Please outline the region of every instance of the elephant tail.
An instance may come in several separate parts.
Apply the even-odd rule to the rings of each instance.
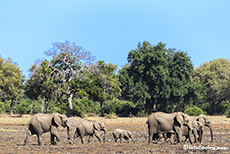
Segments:
[[[146,141],[147,139],[147,135],[148,131],[147,133],[147,128],[149,124],[149,119],[147,119],[146,124],[144,126],[144,131],[143,135],[145,139]]]

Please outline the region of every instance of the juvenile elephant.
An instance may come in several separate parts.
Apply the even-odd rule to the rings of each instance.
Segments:
[[[35,114],[30,120],[28,124],[28,130],[26,136],[26,140],[25,138],[24,143],[27,144],[28,142],[28,137],[35,134],[36,135],[37,135],[39,145],[43,145],[43,143],[41,140],[41,136],[43,133],[50,132],[51,136],[51,144],[55,145],[56,143],[54,139],[56,138],[57,141],[60,141],[60,137],[57,131],[57,128],[60,126],[67,127],[67,130],[68,138],[70,137],[69,134],[69,128],[67,124],[66,125],[67,119],[67,117],[58,113],[49,114],[45,114],[39,113],[40,114]]]
[[[199,138],[199,134],[198,134],[203,128],[203,124],[200,122],[195,120],[191,121],[193,120],[191,118],[190,120],[191,126],[192,124],[191,132],[194,137],[194,143],[195,143],[197,142]],[[188,127],[184,126],[182,126],[182,136],[185,136],[185,138],[184,142],[186,142],[186,141],[189,137],[189,131]]]
[[[94,137],[92,136],[95,135],[99,141],[100,142],[101,142],[100,133],[100,131],[104,131],[104,135],[103,142],[105,142],[106,131],[106,127],[105,127],[104,123],[96,122],[85,121],[81,121],[76,128],[75,131],[73,138],[73,139],[77,139],[75,138],[79,137],[81,138],[81,142],[84,143],[83,137],[85,136],[89,136],[88,142],[90,142],[90,137]]]
[[[203,129],[205,126],[209,127],[211,136],[211,142],[213,142],[213,132],[211,123],[208,119],[208,118],[202,115],[201,115],[197,117],[196,120],[196,121],[200,122],[203,126],[201,130],[199,132],[198,130],[199,138],[200,139],[198,139],[200,143],[202,141],[203,133]]]
[[[119,138],[120,140],[120,144],[122,139],[123,137],[128,143],[130,138],[134,143],[134,141],[132,135],[133,134],[129,131],[120,129],[115,129],[112,134],[113,134],[113,136],[115,140],[116,143]]]
[[[148,139],[148,143],[151,143],[153,138],[155,134],[164,134],[171,133],[171,134],[175,132],[177,139],[178,142],[181,142],[182,134],[182,126],[184,126],[188,127],[189,133],[189,140],[191,144],[192,142],[190,137],[191,135],[191,124],[190,126],[188,115],[180,112],[171,113],[171,114],[160,112],[156,112],[148,117],[146,123],[148,126],[148,135],[149,135]]]

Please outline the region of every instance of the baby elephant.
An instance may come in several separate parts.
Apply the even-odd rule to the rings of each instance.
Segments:
[[[122,139],[123,138],[128,142],[129,142],[129,138],[132,139],[133,143],[134,141],[132,135],[133,134],[129,131],[120,129],[116,129],[116,131],[115,129],[113,133],[112,133],[116,143],[119,137],[120,141],[120,144]]]

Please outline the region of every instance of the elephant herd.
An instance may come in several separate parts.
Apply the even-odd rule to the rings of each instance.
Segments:
[[[211,142],[213,141],[213,137],[212,126],[209,120],[205,116],[201,115],[197,117],[191,117],[186,114],[179,112],[172,113],[170,114],[161,112],[157,112],[152,114],[148,117],[146,122],[148,130],[148,143],[156,142],[163,138],[165,142],[169,141],[173,144],[182,142],[182,138],[184,135],[185,141],[189,139],[190,143],[197,142],[197,141],[202,142],[203,131],[205,126],[210,127],[211,138]],[[42,114],[40,113],[33,116],[28,123],[28,128],[24,142],[26,145],[28,142],[28,137],[32,135],[37,135],[39,145],[43,145],[41,137],[42,133],[50,132],[51,138],[51,144],[55,145],[57,142],[55,141],[60,141],[60,136],[57,131],[57,128],[61,126],[67,129],[67,138],[70,144],[72,141],[70,134],[70,119],[65,116],[58,113],[48,114]],[[105,142],[106,133],[107,131],[104,123],[93,121],[82,120],[75,126],[74,131],[73,140],[80,137],[82,143],[84,143],[83,137],[88,136],[88,143],[90,140],[94,135],[101,143],[100,131],[104,132],[103,142]],[[124,138],[128,143],[130,138],[134,143],[134,140],[131,132],[126,130],[119,129],[115,129],[112,134],[116,143],[119,138],[121,143]]]

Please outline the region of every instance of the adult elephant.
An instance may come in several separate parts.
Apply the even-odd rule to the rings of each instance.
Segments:
[[[187,126],[189,131],[189,140],[191,144],[192,142],[190,137],[191,135],[191,124],[190,126],[188,115],[180,112],[171,113],[171,114],[161,112],[157,112],[155,113],[154,113],[148,117],[146,122],[148,126],[148,143],[151,143],[154,135],[158,134],[169,133],[175,133],[177,137],[177,141],[180,142],[181,142],[182,134],[182,129],[181,131],[182,126]]]
[[[49,114],[45,114],[39,113],[40,114],[35,114],[30,120],[28,124],[28,130],[26,136],[26,140],[25,138],[24,143],[27,144],[28,142],[28,137],[35,134],[36,135],[37,135],[39,145],[43,145],[43,143],[41,139],[41,136],[43,133],[50,132],[51,136],[51,144],[55,145],[56,143],[54,139],[56,138],[57,141],[60,141],[60,137],[57,131],[57,128],[60,126],[67,127],[68,140],[69,138],[70,140],[69,129],[69,128],[67,124],[67,117],[58,113]]]
[[[85,121],[81,121],[76,128],[75,131],[73,138],[73,139],[77,139],[75,138],[79,137],[81,138],[81,142],[84,143],[83,137],[85,136],[89,136],[88,142],[90,142],[90,137],[94,137],[92,136],[95,135],[99,141],[100,142],[101,142],[100,133],[100,131],[104,131],[104,135],[103,142],[105,142],[106,131],[106,127],[105,127],[104,123],[98,122],[94,122],[83,120]]]
[[[208,127],[209,127],[211,136],[211,142],[213,142],[213,132],[211,123],[208,119],[208,118],[202,115],[198,116],[196,119],[196,121],[199,121],[204,127],[199,131],[198,130],[199,137],[198,141],[199,140],[200,143],[202,141],[203,133],[203,129],[205,126]]]

